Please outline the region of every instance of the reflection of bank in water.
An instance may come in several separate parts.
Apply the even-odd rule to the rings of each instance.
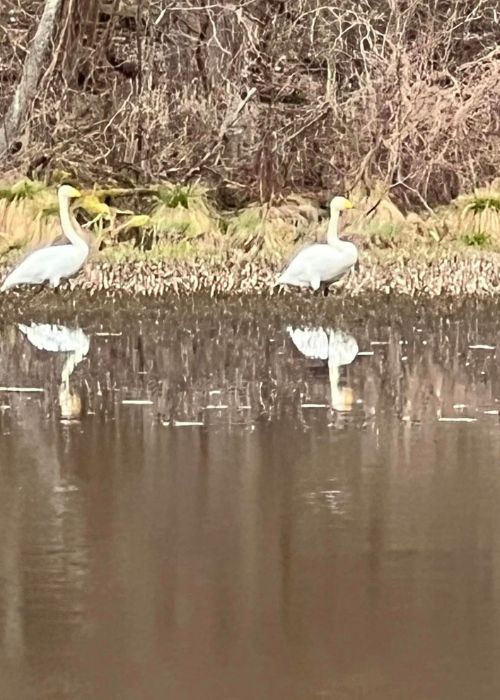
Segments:
[[[75,368],[88,353],[90,341],[88,336],[80,329],[71,329],[62,325],[48,324],[37,324],[33,323],[29,326],[22,324],[18,324],[18,328],[27,338],[32,345],[41,350],[58,353],[69,353],[63,366],[61,374],[61,381],[58,394],[61,419],[75,419],[81,417],[82,407],[81,395],[76,391],[70,388],[70,377]]]
[[[359,351],[358,344],[352,336],[340,330],[318,327],[295,328],[288,326],[287,331],[297,349],[307,358],[324,360],[328,361],[331,401],[331,408],[338,412],[351,412],[354,402],[354,396],[351,386],[340,386],[340,367],[352,363]]]

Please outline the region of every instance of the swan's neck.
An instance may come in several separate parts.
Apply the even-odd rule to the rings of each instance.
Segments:
[[[338,240],[338,226],[340,214],[338,210],[331,211],[331,213],[327,233],[327,242],[331,245],[335,245]]]
[[[83,248],[88,249],[86,242],[79,236],[74,227],[71,219],[69,198],[59,195],[59,201],[60,217],[62,229],[65,235],[73,245],[79,248]]]

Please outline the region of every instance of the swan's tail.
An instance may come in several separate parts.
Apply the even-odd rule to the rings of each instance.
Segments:
[[[0,293],[5,291],[11,288],[16,286],[18,284],[23,282],[25,280],[19,279],[18,268],[14,268],[7,276],[4,280],[0,288]]]
[[[287,284],[287,281],[285,273],[281,273],[276,280],[272,286],[274,287],[272,288],[282,285]]]

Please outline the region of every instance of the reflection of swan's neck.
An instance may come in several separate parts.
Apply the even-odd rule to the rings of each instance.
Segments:
[[[331,404],[333,408],[337,409],[342,402],[342,394],[339,388],[339,380],[340,374],[339,367],[330,360],[328,361],[329,377],[331,393]]]
[[[330,218],[327,233],[327,242],[331,245],[335,245],[338,241],[338,226],[340,214],[339,210],[335,209],[331,209]]]
[[[65,383],[67,384],[72,373],[77,365],[81,362],[84,357],[86,353],[86,348],[85,351],[79,350],[70,353],[67,358],[64,364],[61,374],[61,382]]]
[[[59,194],[59,204],[61,225],[65,235],[73,245],[83,251],[88,251],[87,243],[79,236],[72,223],[70,211],[70,202],[69,198],[62,194]]]
[[[77,351],[71,353],[67,358],[64,364],[61,374],[61,382],[59,390],[59,404],[62,418],[76,418],[80,416],[81,412],[81,397],[76,393],[72,393],[70,389],[69,382],[70,377],[76,366],[83,358],[85,353],[81,351]]]
[[[334,410],[339,411],[350,411],[352,407],[352,395],[350,389],[346,388],[340,388],[339,384],[340,372],[339,366],[335,364],[330,360],[328,362],[331,397],[331,405]]]
[[[76,353],[72,352],[74,353],[69,354],[63,366],[61,374],[61,382],[67,385],[69,384],[69,380],[70,376],[74,369],[77,363],[76,360]]]

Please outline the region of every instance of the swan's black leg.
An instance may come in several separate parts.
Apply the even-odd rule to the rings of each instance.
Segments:
[[[323,296],[326,297],[328,296],[329,292],[329,287],[326,283],[323,288]]]

